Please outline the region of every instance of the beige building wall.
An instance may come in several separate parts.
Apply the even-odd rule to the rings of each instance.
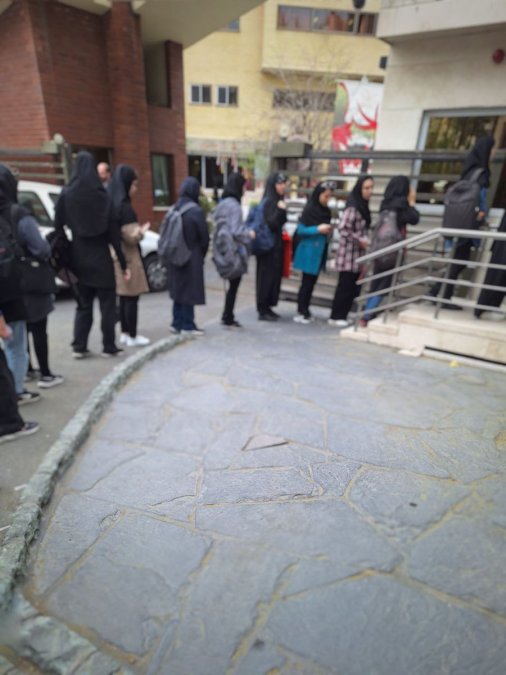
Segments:
[[[240,153],[259,146],[267,147],[271,139],[279,140],[284,111],[273,108],[273,93],[275,89],[290,88],[326,88],[333,93],[337,79],[356,78],[366,75],[376,80],[381,80],[385,72],[378,67],[380,57],[388,54],[388,45],[372,36],[332,34],[277,29],[277,13],[279,4],[337,10],[353,10],[352,0],[267,0],[264,4],[240,17],[240,32],[216,32],[184,51],[185,103],[187,149],[189,154],[211,154]],[[231,85],[239,87],[239,102],[237,108],[217,106],[216,85]],[[209,105],[190,103],[190,84],[212,84],[213,102]],[[379,12],[380,0],[368,0],[365,12]],[[322,113],[330,127],[333,113]]]
[[[492,60],[492,52],[499,47],[506,47],[506,27],[475,34],[456,34],[426,37],[399,42],[392,46],[389,58],[376,145],[377,149],[416,149],[424,112],[438,110],[484,110],[492,108],[506,109],[506,62],[495,64]]]

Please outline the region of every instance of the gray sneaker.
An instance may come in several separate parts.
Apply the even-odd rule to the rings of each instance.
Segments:
[[[25,422],[24,426],[18,431],[0,435],[0,443],[16,440],[18,438],[25,436],[31,435],[39,431],[40,427],[39,422]]]
[[[39,401],[41,397],[39,393],[35,392],[30,392],[25,390],[20,394],[17,395],[17,400],[18,406],[20,406]]]

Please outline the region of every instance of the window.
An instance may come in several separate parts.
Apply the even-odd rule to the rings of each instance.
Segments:
[[[351,33],[359,35],[375,35],[377,14],[346,11],[298,7],[278,5],[277,29],[343,33]]]
[[[239,18],[228,23],[227,26],[223,27],[221,30],[227,32],[239,32],[240,30],[240,23]]]
[[[223,106],[238,106],[238,87],[234,86],[217,86],[217,104]]]
[[[153,194],[154,206],[168,206],[174,201],[173,196],[174,174],[174,159],[172,155],[152,154],[151,159],[153,187]]]
[[[197,84],[199,85],[191,85],[190,94],[190,99],[191,103],[196,104],[211,104],[211,85]]]
[[[503,132],[506,127],[506,114],[473,114],[439,113],[427,113],[422,126],[420,148],[428,150],[456,150],[467,151],[471,149],[478,137],[487,134],[494,136],[498,150],[504,149],[506,136]],[[436,162],[422,161],[419,173],[428,177],[419,180],[417,190],[420,195],[419,202],[441,203],[443,195],[449,184],[460,175],[462,168],[462,161],[440,161]],[[494,195],[490,194],[488,200],[492,206],[503,208],[506,201],[505,196],[499,188]],[[500,169],[491,167],[493,176],[491,184],[494,185],[494,176]],[[450,175],[455,177],[449,180]]]
[[[335,92],[310,91],[296,90],[278,90],[274,90],[273,99],[273,107],[294,110],[310,110],[328,112],[334,112],[335,96]]]
[[[170,94],[169,79],[168,75],[169,71],[167,60],[167,53],[165,43],[161,43],[144,49],[144,59],[146,90],[146,97],[148,104],[163,107],[170,107]]]

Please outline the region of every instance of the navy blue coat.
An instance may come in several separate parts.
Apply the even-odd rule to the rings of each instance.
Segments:
[[[183,214],[183,231],[186,244],[191,251],[191,258],[183,267],[168,266],[168,281],[169,295],[175,302],[192,306],[205,304],[204,267],[204,261],[209,245],[209,232],[204,212],[198,204],[198,198],[201,186],[195,178],[186,178],[181,185],[180,198],[176,204],[177,209],[190,202],[194,202],[197,206]]]

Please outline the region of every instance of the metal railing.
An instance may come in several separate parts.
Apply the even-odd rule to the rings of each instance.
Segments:
[[[21,180],[32,180],[60,184],[64,184],[69,181],[72,161],[70,149],[61,136],[57,134],[55,140],[49,141],[39,148],[8,148],[0,147],[0,161],[15,170]]]
[[[440,296],[440,292],[448,285],[470,289],[498,291],[506,293],[506,286],[492,285],[460,278],[449,278],[450,267],[453,263],[464,269],[484,270],[493,269],[506,271],[506,265],[474,260],[463,260],[456,257],[457,243],[459,239],[506,241],[506,233],[480,230],[454,229],[437,227],[379,250],[361,256],[356,262],[360,265],[369,265],[387,254],[396,253],[396,265],[388,270],[367,275],[357,283],[364,286],[382,278],[391,278],[391,282],[387,288],[374,292],[365,293],[358,299],[362,306],[369,298],[380,296],[387,301],[367,311],[364,306],[355,312],[355,329],[360,319],[369,314],[382,314],[385,323],[391,310],[400,308],[418,301],[426,300],[434,303],[434,318],[438,317],[442,305],[447,304],[463,308],[469,306],[469,302],[462,302],[455,298],[447,299]],[[411,294],[407,297],[398,297],[398,292],[410,290],[417,286],[426,286],[441,283],[438,295],[426,293]],[[473,309],[496,312],[506,314],[506,310],[500,307],[480,304],[473,302]],[[426,253],[428,249],[422,250],[428,245],[433,245],[429,254],[410,262],[406,262],[407,255],[414,250]],[[403,272],[423,268],[422,274],[407,280],[402,279]],[[443,251],[438,253],[438,244],[452,240],[450,257]],[[435,265],[444,265],[445,272],[442,277],[432,273]]]

